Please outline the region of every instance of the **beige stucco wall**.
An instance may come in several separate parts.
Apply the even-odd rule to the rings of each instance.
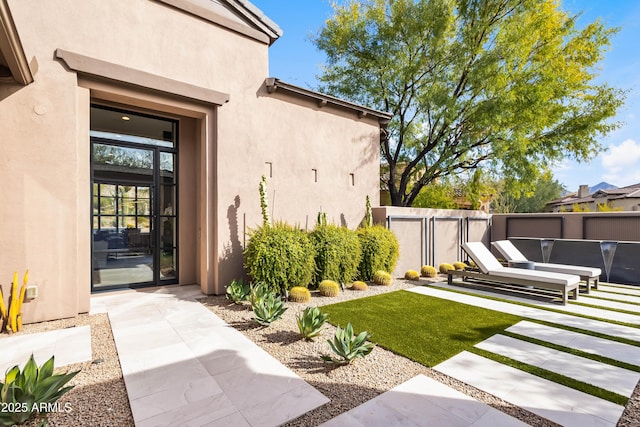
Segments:
[[[490,222],[491,216],[481,211],[393,207],[386,207],[373,208],[373,216],[376,223],[388,225],[398,239],[400,248],[400,256],[396,267],[393,273],[394,277],[402,277],[408,269],[418,270],[425,264],[437,267],[442,263],[450,263],[466,259],[460,247],[462,241],[482,241],[489,245]]]
[[[89,310],[90,272],[90,218],[89,103],[96,102],[118,105],[180,119],[180,284],[199,283],[206,293],[220,293],[231,278],[242,274],[242,252],[247,228],[260,224],[258,186],[261,175],[267,174],[267,161],[272,165],[269,189],[273,217],[312,227],[317,212],[321,207],[332,221],[355,227],[364,213],[365,195],[370,194],[374,207],[378,201],[379,129],[375,118],[359,119],[355,112],[328,107],[320,109],[313,102],[265,92],[264,81],[268,73],[268,46],[263,42],[231,31],[158,2],[139,0],[28,2],[12,0],[8,1],[27,57],[36,57],[39,67],[34,83],[26,87],[0,85],[0,127],[3,155],[0,159],[0,178],[2,184],[0,268],[0,280],[6,292],[13,271],[29,268],[32,282],[39,285],[40,297],[25,305],[25,323],[71,316]],[[56,48],[230,95],[230,102],[219,107],[88,76],[79,76],[53,57]],[[318,182],[313,181],[312,169],[318,169]],[[349,179],[353,172],[355,185]]]

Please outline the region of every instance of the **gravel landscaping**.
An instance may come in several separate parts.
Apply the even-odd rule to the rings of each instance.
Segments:
[[[312,300],[309,304],[287,303],[288,310],[281,319],[266,328],[258,326],[251,321],[252,314],[249,304],[233,305],[223,296],[214,296],[200,299],[204,305],[284,364],[330,399],[329,403],[290,422],[286,426],[315,426],[357,406],[422,373],[534,426],[552,426],[556,424],[461,382],[379,347],[375,348],[369,355],[348,366],[336,366],[322,362],[319,354],[332,354],[326,340],[334,334],[335,328],[327,323],[321,335],[311,342],[300,340],[294,315],[309,305],[318,306],[412,287],[417,283],[397,279],[394,284],[388,287],[371,285],[367,291],[347,290],[332,298],[321,297],[312,291]],[[82,370],[70,383],[76,387],[60,399],[61,404],[69,403],[72,411],[49,414],[49,426],[133,426],[132,416],[107,314],[83,315],[70,319],[26,325],[22,334],[85,325],[91,326],[93,360],[65,367],[61,371]],[[640,426],[640,383],[630,400],[617,426]]]

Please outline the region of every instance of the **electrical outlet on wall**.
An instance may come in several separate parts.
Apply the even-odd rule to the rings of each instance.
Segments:
[[[38,295],[38,286],[36,285],[30,285],[32,286],[27,286],[25,294],[25,299],[35,299]]]

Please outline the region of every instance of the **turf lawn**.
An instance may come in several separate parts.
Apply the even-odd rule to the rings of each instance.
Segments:
[[[429,367],[435,366],[462,351],[470,349],[476,344],[520,321],[521,317],[405,291],[397,291],[320,307],[322,311],[328,313],[330,323],[343,326],[350,322],[358,333],[365,330],[372,334],[370,340],[387,349]]]

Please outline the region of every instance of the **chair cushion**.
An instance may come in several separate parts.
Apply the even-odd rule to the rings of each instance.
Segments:
[[[478,266],[482,272],[486,274],[493,270],[503,268],[499,261],[495,258],[488,248],[481,242],[467,242],[462,244],[462,247]]]
[[[535,263],[534,266],[535,270],[542,271],[556,272],[566,274],[571,274],[585,277],[596,277],[601,275],[601,269],[597,268],[578,266],[558,264],[544,263]]]
[[[579,284],[580,280],[580,276],[553,272],[534,270],[530,270],[506,267],[490,271],[488,276],[495,277],[514,278],[534,281],[542,283],[550,283],[564,285],[570,285]]]
[[[528,260],[515,246],[511,241],[507,240],[501,240],[499,241],[492,242],[492,244],[504,257],[507,261],[522,260]]]

